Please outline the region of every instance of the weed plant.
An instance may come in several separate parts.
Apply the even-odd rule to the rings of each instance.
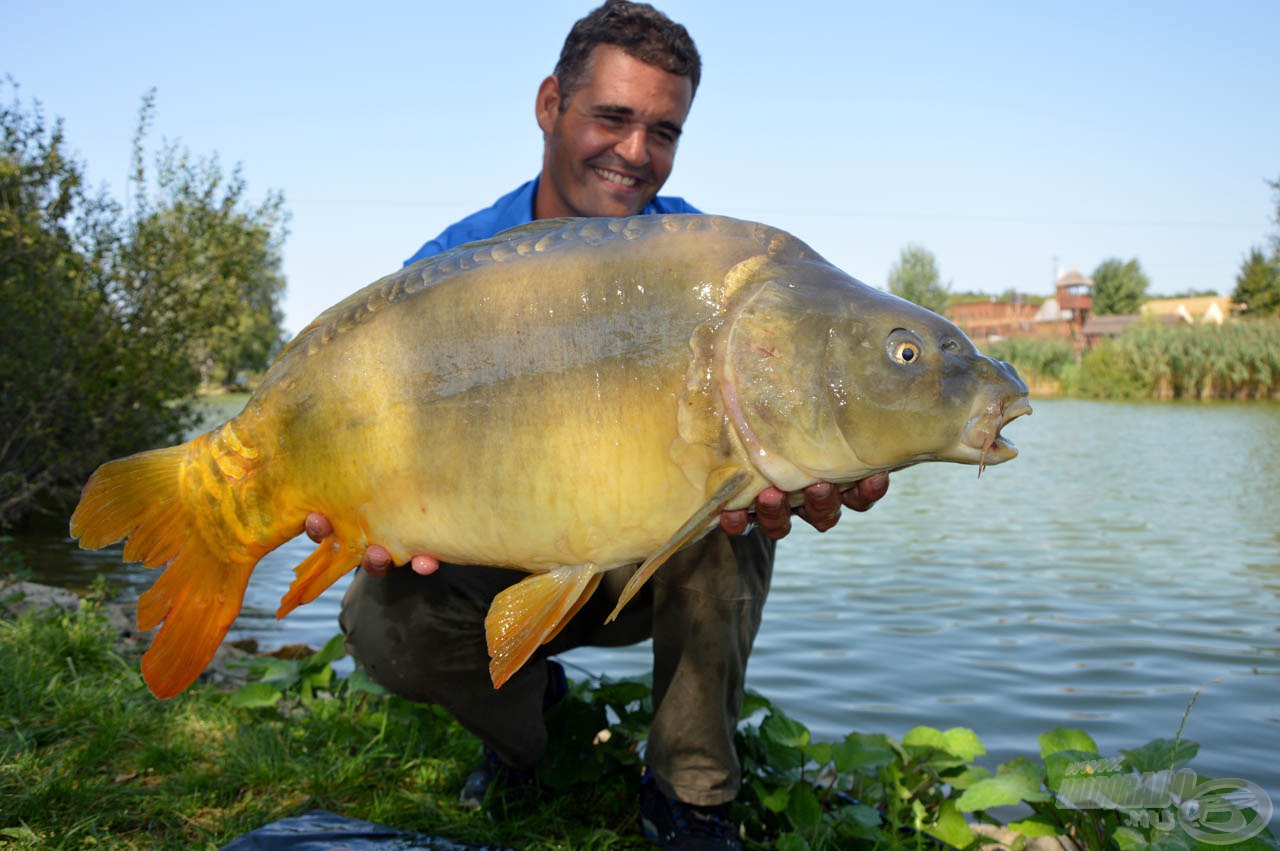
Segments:
[[[642,742],[652,718],[651,687],[643,680],[573,682],[569,696],[547,716],[552,748],[538,768],[542,792],[536,798],[475,813],[457,804],[457,792],[481,747],[442,710],[387,696],[359,672],[337,679],[330,664],[343,654],[337,638],[309,659],[251,661],[253,681],[230,694],[202,684],[169,701],[156,701],[141,682],[134,651],[123,650],[92,598],[74,612],[54,610],[0,621],[0,839],[15,848],[216,848],[259,826],[317,808],[414,831],[528,849],[646,849],[636,832]],[[1258,813],[1241,800],[1241,788],[1211,788],[1184,768],[1197,746],[1179,738],[1157,740],[1107,760],[1084,731],[1057,728],[1040,737],[1037,757],[1022,756],[991,769],[978,763],[986,748],[971,730],[916,727],[898,741],[884,735],[853,733],[839,742],[814,742],[806,728],[758,695],[748,693],[737,741],[745,782],[734,809],[750,848],[973,849],[983,844],[974,823],[1004,824],[1017,851],[1033,837],[1058,836],[1091,851],[1216,851],[1187,831],[1214,824],[1206,813],[1228,814],[1238,835],[1258,827]],[[1237,851],[1280,851],[1280,843],[1261,827],[1231,847]]]

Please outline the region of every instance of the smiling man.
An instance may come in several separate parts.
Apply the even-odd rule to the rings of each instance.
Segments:
[[[759,495],[750,529],[746,511],[725,512],[720,529],[674,556],[612,624],[603,624],[634,568],[609,571],[577,616],[498,691],[490,683],[483,620],[495,595],[525,575],[511,569],[444,566],[427,553],[413,557],[412,570],[391,570],[387,550],[372,545],[344,600],[341,621],[349,649],[374,680],[403,697],[440,704],[484,742],[484,758],[462,789],[462,802],[479,807],[494,795],[534,786],[537,763],[548,745],[543,712],[566,695],[564,671],[550,656],[578,646],[628,644],[652,638],[654,719],[646,748],[640,800],[644,833],[667,848],[741,848],[728,808],[741,782],[733,741],[741,706],[745,672],[770,582],[775,542],[790,530],[788,495],[771,488]],[[611,0],[574,24],[553,74],[539,85],[534,110],[545,140],[541,174],[422,245],[410,263],[539,218],[700,212],[682,199],[657,195],[672,171],[677,146],[700,79],[700,57],[686,30],[649,5]],[[864,511],[884,494],[889,481],[882,475],[859,482],[842,494],[827,483],[807,488],[799,515],[821,531],[835,525],[842,504]],[[321,515],[310,516],[307,533],[321,541],[332,529]]]

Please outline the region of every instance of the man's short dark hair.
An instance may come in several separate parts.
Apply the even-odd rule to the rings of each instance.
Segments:
[[[689,78],[695,94],[700,80],[701,60],[695,45],[685,27],[673,21],[649,4],[618,0],[609,0],[576,22],[567,37],[554,72],[559,83],[561,95],[560,110],[564,111],[573,92],[584,84],[589,71],[590,56],[593,49],[602,44],[616,45],[632,57],[671,73]]]

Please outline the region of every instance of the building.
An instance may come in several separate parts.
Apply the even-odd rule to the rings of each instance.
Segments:
[[[1011,336],[1027,336],[1035,333],[1035,321],[1038,309],[1024,300],[1002,301],[992,297],[986,300],[953,304],[946,309],[947,317],[976,342],[991,342]]]
[[[1146,302],[1139,308],[1143,317],[1155,318],[1167,316],[1173,316],[1188,324],[1214,324],[1221,325],[1229,315],[1240,311],[1242,306],[1234,304],[1228,296],[1203,296],[1199,297],[1157,299]]]

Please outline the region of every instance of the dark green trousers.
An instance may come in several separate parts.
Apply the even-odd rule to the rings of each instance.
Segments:
[[[735,798],[741,776],[732,741],[741,707],[746,667],[770,583],[775,543],[755,529],[732,539],[718,530],[668,560],[612,624],[603,624],[634,568],[609,570],[592,598],[568,626],[500,689],[491,687],[483,622],[494,595],[528,574],[501,568],[445,565],[427,578],[400,567],[381,579],[359,572],[344,598],[340,620],[348,649],[375,681],[404,698],[441,705],[510,764],[532,768],[548,746],[541,704],[548,677],[545,658],[580,646],[619,646],[653,638],[655,716],[644,757],[664,793],[695,805],[716,805]]]

